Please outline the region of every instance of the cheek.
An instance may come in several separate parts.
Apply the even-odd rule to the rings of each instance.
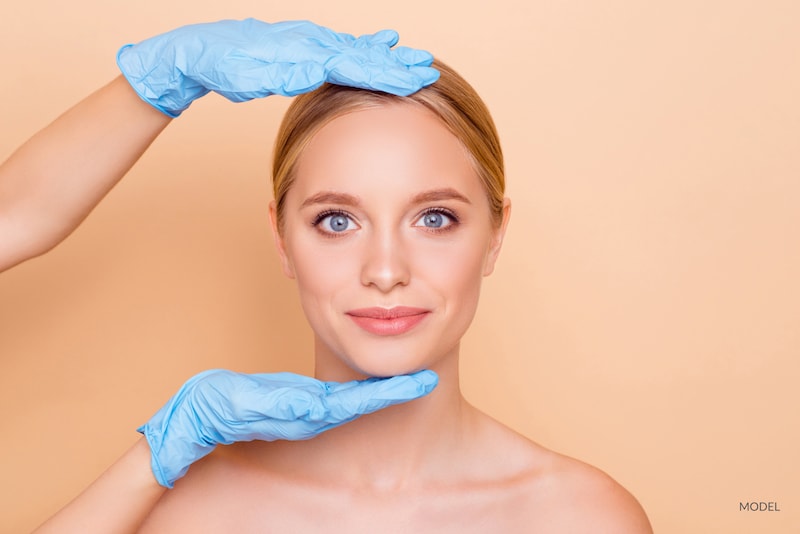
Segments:
[[[298,289],[302,300],[304,304],[313,302],[319,305],[327,301],[353,283],[354,279],[358,272],[357,255],[346,252],[347,247],[316,243],[304,243],[300,240],[290,251],[294,267]],[[314,310],[307,308],[307,313]]]
[[[458,330],[465,329],[472,319],[477,305],[483,273],[486,251],[480,244],[480,239],[459,239],[449,243],[427,247],[415,255],[413,270],[419,282],[440,298],[444,313]]]
[[[401,240],[395,245],[402,250],[404,268],[409,270],[409,286],[394,289],[399,304],[437,307],[442,311],[446,320],[454,330],[464,330],[472,320],[477,305],[486,257],[486,248],[480,235],[471,234],[452,239],[408,236],[406,240]],[[291,240],[291,247],[287,250],[291,257],[301,302],[307,318],[315,330],[327,330],[326,324],[341,311],[350,307],[372,305],[377,294],[375,289],[362,285],[361,274],[370,253],[364,249],[368,244],[351,241],[336,241],[320,243],[319,239],[305,236]]]

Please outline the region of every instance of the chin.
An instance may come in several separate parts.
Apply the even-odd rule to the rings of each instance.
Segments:
[[[368,355],[362,355],[350,353],[340,357],[340,362],[352,370],[369,377],[388,377],[392,376],[410,374],[430,367],[429,360],[425,358],[411,357],[407,354],[397,354],[392,351],[387,353],[375,352]]]
[[[386,377],[409,374],[437,366],[449,351],[432,350],[431,348],[415,347],[404,344],[391,344],[395,346],[376,346],[372,343],[365,346],[355,347],[342,347],[337,350],[330,348],[323,352],[327,355],[323,357],[318,350],[317,368],[338,369],[337,374],[341,374],[354,372],[367,377]],[[320,361],[321,357],[328,361]]]

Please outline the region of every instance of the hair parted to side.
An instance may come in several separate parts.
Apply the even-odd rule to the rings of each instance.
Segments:
[[[437,60],[432,65],[442,74],[436,82],[409,96],[402,97],[385,93],[329,84],[325,84],[317,90],[297,96],[284,116],[277,135],[273,158],[272,179],[279,231],[283,226],[283,214],[286,196],[295,178],[294,174],[297,162],[303,150],[315,133],[331,120],[351,112],[397,102],[423,106],[434,113],[465,147],[485,188],[494,222],[498,227],[501,221],[505,186],[503,155],[496,129],[488,109],[472,86],[449,66]]]

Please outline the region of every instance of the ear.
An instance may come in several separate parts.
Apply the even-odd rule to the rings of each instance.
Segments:
[[[511,213],[511,203],[510,199],[506,197],[503,201],[502,213],[502,217],[500,225],[494,231],[486,257],[483,273],[484,276],[488,276],[493,272],[495,264],[499,255]]]
[[[278,226],[276,204],[274,200],[269,203],[269,215],[272,233],[277,251],[280,259],[283,272],[288,278],[295,279],[295,274],[294,269],[291,261],[286,251],[284,241]]]

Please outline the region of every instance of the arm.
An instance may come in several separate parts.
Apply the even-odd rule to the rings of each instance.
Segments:
[[[0,168],[0,272],[28,259],[47,252],[72,232],[132,166],[170,121],[168,117],[140,99],[124,78],[120,76],[69,110],[19,148]]]
[[[36,529],[34,534],[60,533],[105,533],[110,534],[136,531],[163,494],[167,489],[157,483],[150,469],[150,451],[143,437],[92,484],[57,514]]]
[[[255,440],[304,440],[351,421],[362,415],[426,395],[434,389],[438,381],[436,374],[430,371],[381,379],[370,379],[344,383],[324,382],[305,376],[288,373],[246,375],[222,370],[211,370],[199,374],[189,380],[140,430],[146,436],[139,441],[80,495],[36,530],[36,534],[56,533],[105,534],[135,532],[167,489],[188,471],[191,464],[212,452],[216,445]]]
[[[397,33],[385,31],[356,38],[304,21],[269,24],[252,19],[187,26],[121,49],[117,61],[124,75],[78,104],[26,143],[0,167],[0,272],[48,250],[65,238],[124,175],[173,117],[177,117],[195,100],[214,90],[235,103],[276,94],[291,96],[315,89],[326,82],[407,95],[435,81],[439,73],[429,67],[433,58],[429,53],[403,47],[391,48],[397,41]]]
[[[193,100],[213,91],[237,102],[278,94],[289,96],[311,90],[327,82],[408,95],[438,78],[429,53],[400,47],[392,49],[398,36],[390,30],[357,38],[305,22],[267,24],[252,19],[188,26],[122,49],[117,60],[124,75],[78,104],[22,146],[0,168],[0,271],[46,251],[67,236],[130,168],[169,122],[189,107]],[[198,386],[204,394],[186,396],[187,386],[141,430],[146,436],[75,500],[42,525],[40,532],[128,532],[136,529],[162,495],[196,461],[220,443],[259,439],[306,439],[370,411],[427,394],[436,384],[431,374],[335,385],[297,376],[244,376],[215,372],[191,380],[188,389]],[[208,418],[199,428],[194,426],[201,416]],[[204,433],[213,428],[217,431],[211,437]],[[224,405],[224,414],[214,411]],[[214,401],[204,404],[207,395]],[[232,420],[243,424],[227,425]]]

